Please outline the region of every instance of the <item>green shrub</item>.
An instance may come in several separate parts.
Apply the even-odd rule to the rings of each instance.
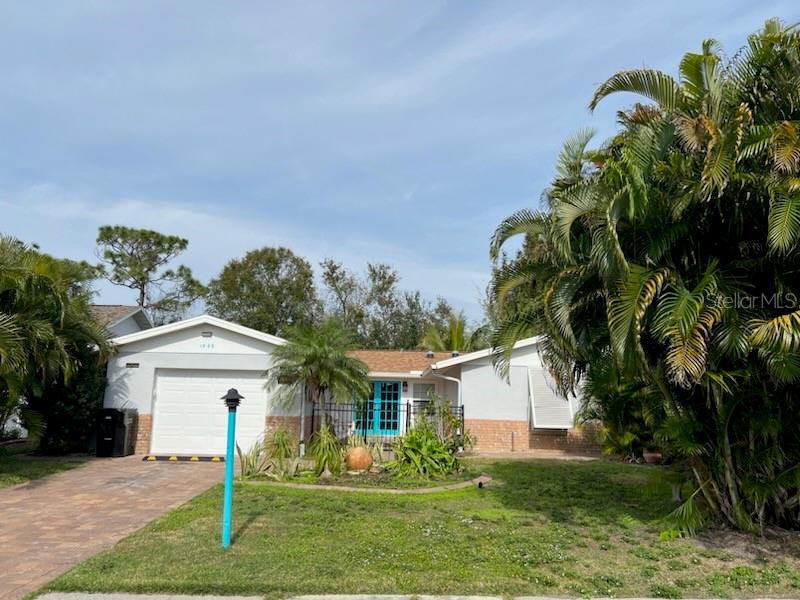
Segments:
[[[265,473],[269,468],[269,459],[264,442],[257,442],[247,452],[243,452],[240,446],[236,443],[236,449],[240,462],[241,479],[245,479]]]
[[[272,431],[267,437],[265,441],[265,448],[270,459],[280,461],[296,456],[298,445],[294,435],[284,426],[279,426]]]
[[[281,426],[270,433],[264,441],[255,444],[245,453],[237,444],[236,449],[240,460],[241,474],[242,479],[260,476],[266,476],[281,480],[292,477],[298,472],[300,460],[296,455],[297,444],[294,437],[289,430]]]
[[[332,427],[328,424],[324,424],[311,436],[308,449],[309,456],[314,460],[316,473],[320,475],[326,472],[335,475],[339,474],[343,469],[344,460],[342,444],[336,436]]]
[[[279,426],[272,431],[267,437],[264,443],[269,461],[269,472],[266,474],[281,480],[295,476],[298,470],[300,460],[297,456],[299,447],[296,438],[292,432],[284,426]]]
[[[462,420],[453,413],[449,399],[437,393],[432,393],[428,395],[430,400],[425,411],[425,418],[434,428],[439,438],[449,449],[452,454],[462,449],[470,449],[474,443],[468,432],[462,430]]]
[[[388,468],[400,477],[418,477],[429,478],[433,476],[444,476],[457,470],[460,466],[459,461],[455,458],[453,444],[439,436],[435,427],[426,420],[421,420],[403,436],[395,442],[394,449],[395,458],[387,464]]]

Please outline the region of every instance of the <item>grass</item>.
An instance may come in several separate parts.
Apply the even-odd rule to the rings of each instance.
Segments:
[[[0,489],[23,483],[76,467],[84,463],[87,458],[83,456],[39,456],[28,454],[31,448],[22,445],[16,446],[4,447],[0,455]]]
[[[226,552],[219,548],[220,487],[215,487],[50,583],[47,590],[106,592],[151,592],[284,595],[322,593],[622,596],[782,596],[800,594],[800,553],[796,536],[764,555],[722,549],[696,540],[659,540],[660,518],[672,508],[669,484],[663,482],[659,468],[596,462],[542,461],[499,461],[473,465],[496,478],[491,486],[417,496],[376,495],[238,485],[235,498],[234,545]],[[757,539],[754,548],[767,548]]]

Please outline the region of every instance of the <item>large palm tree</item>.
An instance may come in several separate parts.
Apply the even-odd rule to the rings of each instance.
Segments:
[[[565,391],[582,386],[588,406],[606,421],[626,415],[687,460],[695,475],[697,491],[677,514],[698,516],[696,501],[736,526],[750,529],[770,523],[800,527],[796,506],[800,503],[800,442],[792,425],[800,418],[800,312],[795,294],[800,290],[800,134],[800,37],[795,29],[771,20],[726,64],[715,41],[705,41],[700,52],[683,56],[679,81],[662,72],[642,69],[617,73],[599,87],[589,106],[616,92],[635,92],[653,102],[619,114],[620,132],[597,150],[588,151],[589,133],[581,133],[566,144],[542,212],[521,211],[500,224],[490,247],[495,259],[508,238],[521,234],[527,238],[522,253],[497,269],[492,288],[496,303],[523,289],[531,297],[524,311],[510,311],[495,329],[493,340],[501,365],[506,363],[515,339],[533,333],[544,335],[544,358]]]

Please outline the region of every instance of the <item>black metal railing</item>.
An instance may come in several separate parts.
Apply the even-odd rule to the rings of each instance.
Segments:
[[[464,431],[464,413],[463,406],[443,406],[432,401],[411,400],[411,401],[379,404],[373,402],[342,404],[327,403],[321,407],[314,405],[311,422],[311,433],[317,431],[323,423],[329,424],[341,442],[346,443],[355,440],[370,445],[376,444],[385,451],[390,451],[393,443],[423,418],[438,428],[451,428],[454,435],[462,436]]]

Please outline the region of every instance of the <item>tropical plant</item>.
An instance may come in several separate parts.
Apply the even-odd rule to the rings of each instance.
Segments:
[[[420,418],[415,425],[396,441],[393,447],[394,453],[394,459],[386,464],[387,468],[399,477],[418,477],[425,478],[445,476],[453,472],[459,468],[460,464],[454,455],[454,450],[449,442],[438,435],[435,427],[426,418]]]
[[[310,458],[315,461],[315,469],[318,475],[329,477],[341,473],[344,463],[343,448],[331,425],[326,423],[321,426],[311,437],[308,450]]]
[[[265,448],[270,459],[280,461],[294,457],[297,453],[297,441],[291,431],[285,426],[282,425],[277,427],[268,434],[265,440]]]
[[[434,428],[438,438],[443,442],[452,454],[471,448],[473,441],[468,432],[464,431],[462,419],[455,413],[449,399],[438,393],[431,392],[427,403],[425,403],[423,412],[418,416],[424,418],[430,426]]]
[[[19,413],[24,423],[32,429],[43,420],[31,408],[36,399],[52,397],[57,391],[58,384],[69,381],[84,368],[91,368],[111,351],[103,330],[92,318],[89,308],[91,293],[89,285],[97,271],[86,263],[55,259],[10,237],[0,237],[0,424],[4,424],[11,415]]]
[[[247,451],[243,451],[237,442],[236,447],[236,451],[239,459],[241,478],[246,479],[265,474],[270,469],[270,460],[265,445],[263,441],[259,441],[250,447]]]
[[[468,332],[468,324],[463,312],[450,314],[445,327],[440,327],[434,324],[429,327],[420,344],[425,349],[434,351],[451,352],[468,352],[478,349],[482,346],[484,329],[480,328]]]
[[[506,219],[495,232],[490,255],[499,261],[506,240],[520,234],[526,238],[520,254],[498,266],[491,286],[493,303],[523,293],[529,300],[503,313],[492,334],[500,369],[506,368],[514,341],[531,334],[541,335],[543,359],[564,392],[582,391],[594,414],[623,433],[629,424],[687,461],[694,475],[696,492],[675,515],[699,524],[695,508],[745,530],[757,530],[768,524],[800,528],[800,438],[795,425],[800,418],[800,316],[796,293],[800,288],[800,77],[800,36],[797,29],[772,20],[727,62],[714,40],[704,42],[699,53],[686,53],[679,66],[679,80],[659,71],[640,69],[618,73],[597,88],[591,108],[615,92],[634,92],[652,102],[618,113],[620,131],[600,148],[588,150],[592,132],[581,132],[566,142],[541,211],[523,210]]]
[[[319,406],[324,414],[325,402],[346,403],[366,400],[373,390],[367,378],[368,368],[362,361],[347,354],[352,348],[352,336],[338,320],[330,319],[317,326],[300,325],[290,329],[288,333],[288,343],[274,348],[272,355],[272,365],[267,374],[267,388],[276,390],[276,398],[280,403],[289,404],[304,396]]]
[[[280,426],[267,433],[265,438],[255,443],[245,452],[236,444],[236,450],[239,458],[242,478],[250,478],[260,476],[266,476],[281,480],[293,477],[298,471],[300,460],[297,456],[297,442],[293,434],[284,426]]]

